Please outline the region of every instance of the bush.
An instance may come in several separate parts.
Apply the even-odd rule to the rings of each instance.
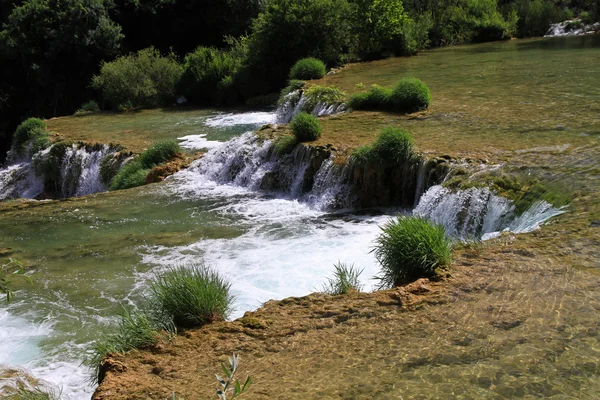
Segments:
[[[11,150],[16,157],[24,156],[30,150],[30,155],[44,148],[49,146],[49,135],[46,129],[46,125],[44,121],[38,118],[28,118],[17,127],[13,136]],[[31,149],[29,149],[29,145],[31,145]]]
[[[231,50],[224,50],[200,46],[193,52],[185,56],[183,72],[179,86],[180,90],[191,103],[226,103],[235,99],[233,77],[241,66],[245,58],[245,40],[237,41],[230,39]]]
[[[131,109],[149,107],[165,106],[174,103],[176,96],[176,85],[179,81],[182,73],[182,67],[177,61],[174,54],[163,57],[158,50],[151,47],[130,55],[121,57],[114,61],[102,64],[100,74],[93,77],[92,86],[101,91],[104,98],[116,109]]]
[[[363,270],[357,270],[354,266],[354,264],[350,265],[340,262],[334,265],[335,269],[333,278],[328,278],[328,282],[323,287],[322,291],[327,294],[332,295],[340,295],[355,291],[359,293],[362,289],[362,285],[359,280],[359,278]]]
[[[303,107],[304,111],[310,112],[315,108],[318,103],[321,103],[329,105],[334,104],[338,104],[344,102],[346,97],[345,93],[340,90],[334,86],[329,87],[318,85],[313,85],[303,92],[307,100]]]
[[[169,160],[176,154],[181,151],[178,141],[174,139],[167,139],[157,142],[141,153],[139,157],[142,167],[147,168],[151,168]]]
[[[202,265],[192,265],[174,268],[160,276],[151,284],[151,298],[155,309],[159,309],[172,319],[177,326],[186,327],[197,326],[211,322],[226,319],[230,313],[234,296],[230,295],[230,284],[218,274]]]
[[[283,156],[292,153],[292,152],[297,144],[296,136],[290,136],[286,135],[279,138],[275,141],[274,146],[274,153],[278,156]]]
[[[392,165],[401,164],[414,158],[416,154],[413,149],[414,140],[409,133],[399,128],[391,127],[386,127],[381,132],[375,142],[371,145],[367,145],[356,149],[352,154],[354,161],[360,164],[371,163],[378,165]]]
[[[104,361],[109,354],[122,354],[131,350],[147,348],[154,346],[163,338],[168,338],[175,334],[176,329],[171,320],[162,316],[159,312],[153,311],[145,311],[127,310],[123,308],[120,314],[120,321],[118,326],[109,333],[94,343],[91,357],[87,360],[87,364],[93,369],[93,374],[92,378],[95,383],[101,383],[104,378],[105,371],[102,369]]]
[[[305,112],[301,112],[294,117],[291,122],[291,128],[294,135],[299,142],[313,141],[319,138],[321,134],[321,128],[320,121],[315,117],[310,114]]]
[[[80,108],[76,111],[75,115],[79,115],[89,113],[96,112],[100,111],[100,108],[98,104],[95,100],[90,100],[90,101],[83,103]]]
[[[566,13],[562,10],[557,5],[552,2],[541,0],[518,0],[513,3],[512,8],[516,13],[518,17],[517,26],[517,37],[524,37],[542,36],[546,34],[552,24],[562,21],[566,19]]]
[[[349,104],[350,107],[357,110],[386,110],[391,109],[391,102],[392,90],[378,85],[372,85],[369,91],[355,94],[350,97]]]
[[[420,80],[415,78],[403,78],[398,82],[394,88],[390,99],[391,105],[396,112],[412,112],[427,109],[431,100],[431,96],[429,88]]]
[[[386,223],[381,229],[381,233],[376,239],[376,243],[372,251],[381,266],[381,275],[377,277],[381,282],[381,288],[393,287],[424,277],[433,277],[438,273],[438,269],[449,264],[451,257],[451,239],[446,235],[444,227],[421,217],[413,216],[400,216]]]
[[[289,76],[290,69],[300,58],[313,57],[321,60],[327,65],[336,65],[340,60],[341,55],[347,50],[351,38],[349,21],[347,17],[351,10],[347,0],[269,0],[266,4],[265,10],[255,19],[248,45],[248,78],[265,83],[263,88],[256,84],[254,90],[268,90],[282,87]]]
[[[326,69],[325,65],[321,60],[314,58],[304,58],[297,61],[292,67],[290,71],[289,78],[295,80],[306,80],[319,79],[326,75]]]
[[[139,160],[133,160],[124,165],[114,177],[111,182],[110,189],[113,190],[118,190],[131,188],[144,185],[147,177],[151,170],[150,168],[144,168],[142,164]]]

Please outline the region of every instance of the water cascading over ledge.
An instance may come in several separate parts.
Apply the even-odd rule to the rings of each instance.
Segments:
[[[564,212],[543,201],[532,204],[530,208],[519,214],[511,200],[497,195],[487,188],[473,188],[466,190],[451,190],[441,185],[448,176],[453,166],[447,158],[430,158],[416,157],[402,164],[386,165],[358,164],[351,158],[340,163],[331,147],[298,144],[290,154],[280,156],[274,151],[273,141],[264,139],[253,133],[248,133],[206,153],[202,159],[198,160],[182,175],[173,179],[192,179],[208,180],[219,185],[231,185],[299,201],[321,210],[357,209],[387,207],[399,208],[428,218],[445,226],[450,235],[461,238],[487,238],[500,231],[507,230],[518,233],[531,231],[549,218]]]
[[[0,201],[19,198],[64,198],[76,196],[82,196],[107,190],[106,181],[102,176],[101,166],[103,162],[114,164],[112,169],[117,170],[123,163],[127,155],[118,153],[119,148],[113,146],[103,145],[70,144],[58,143],[36,153],[29,157],[19,160],[15,160],[0,170]]]
[[[310,97],[304,89],[299,89],[294,91],[293,91],[284,96],[283,100],[276,110],[278,124],[279,123],[289,123],[293,117],[301,112],[307,112],[318,117],[336,114],[346,111],[348,106],[343,102],[327,102],[315,97]]]

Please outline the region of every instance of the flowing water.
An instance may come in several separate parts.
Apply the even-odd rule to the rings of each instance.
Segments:
[[[364,270],[362,277],[367,289],[373,288],[378,268],[370,249],[382,223],[399,210],[374,210],[370,213],[335,212],[329,211],[345,198],[344,173],[335,167],[332,160],[326,160],[318,171],[311,192],[302,193],[298,178],[303,172],[301,163],[293,170],[286,170],[289,178],[284,191],[267,190],[262,183],[267,173],[285,165],[285,161],[268,158],[268,142],[256,142],[244,132],[275,120],[275,113],[248,113],[244,114],[213,114],[194,122],[184,140],[189,148],[211,148],[205,158],[160,184],[60,201],[41,201],[26,207],[18,203],[9,204],[0,211],[0,251],[31,266],[33,284],[19,284],[15,300],[9,304],[0,303],[0,364],[18,365],[29,369],[34,375],[62,388],[64,395],[72,399],[88,399],[94,388],[87,383],[89,372],[81,363],[91,342],[109,329],[121,304],[133,304],[141,299],[148,281],[154,273],[182,262],[206,262],[230,279],[237,299],[234,318],[270,299],[307,294],[320,288],[338,260],[353,263]],[[417,211],[443,222],[458,235],[475,232],[480,235],[507,228],[520,232],[533,228],[557,211],[541,203],[519,217],[511,216],[512,209],[509,203],[483,189],[453,195],[435,186],[425,191],[417,206]],[[88,194],[97,182],[84,172],[77,181],[77,189],[70,187],[64,195]],[[473,68],[486,61],[502,62],[493,50],[506,44],[487,45],[487,51],[473,54]],[[81,154],[73,147],[69,163],[91,166],[95,164],[93,154]],[[223,129],[232,140],[223,145],[202,132]],[[476,222],[470,224],[456,217],[465,208]],[[22,163],[8,167],[12,173],[30,174]],[[446,51],[439,62],[453,63]],[[301,159],[306,156],[298,151],[293,156]]]

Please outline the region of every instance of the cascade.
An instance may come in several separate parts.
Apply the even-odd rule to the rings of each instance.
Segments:
[[[116,152],[116,149],[105,145],[92,147],[90,146],[73,144],[67,147],[59,157],[49,157],[54,146],[47,148],[26,159],[14,161],[0,170],[0,201],[18,198],[35,198],[46,192],[55,192],[60,197],[82,196],[107,190],[100,177],[100,170],[101,162],[108,156]],[[53,170],[57,170],[59,174],[54,185],[46,187],[52,177],[46,175],[48,167]],[[58,165],[48,165],[50,163]]]
[[[520,215],[516,215],[514,205],[510,200],[495,194],[488,188],[472,188],[454,192],[440,185],[434,185],[421,198],[413,213],[430,219],[444,226],[450,235],[462,238],[489,238],[501,231],[506,230],[516,233],[525,233],[533,230],[549,218],[565,212],[544,201],[535,202],[527,211]]]
[[[300,89],[289,93],[285,96],[282,102],[278,107],[276,112],[278,123],[289,123],[295,115],[303,111],[308,112],[315,116],[322,116],[335,114],[343,112],[347,109],[345,103],[333,103],[331,104],[318,101],[316,103],[309,98],[304,92],[304,91]]]

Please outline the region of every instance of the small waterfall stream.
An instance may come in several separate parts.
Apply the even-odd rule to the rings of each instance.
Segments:
[[[346,111],[347,107],[344,103],[336,103],[330,104],[322,102],[317,102],[314,104],[304,92],[304,91],[300,89],[295,91],[291,92],[286,95],[276,111],[278,123],[287,123],[291,121],[294,116],[303,111],[308,112],[315,116],[322,116],[340,113]]]
[[[0,170],[0,201],[19,198],[36,198],[46,191],[55,191],[58,197],[66,198],[76,196],[82,196],[108,190],[101,181],[100,173],[101,163],[106,157],[115,153],[116,149],[105,145],[92,147],[84,145],[73,144],[66,148],[60,159],[47,160],[54,146],[47,148],[26,159],[14,161]],[[46,186],[45,182],[47,178],[45,169],[47,162],[58,164],[49,167],[60,170],[56,188]]]

